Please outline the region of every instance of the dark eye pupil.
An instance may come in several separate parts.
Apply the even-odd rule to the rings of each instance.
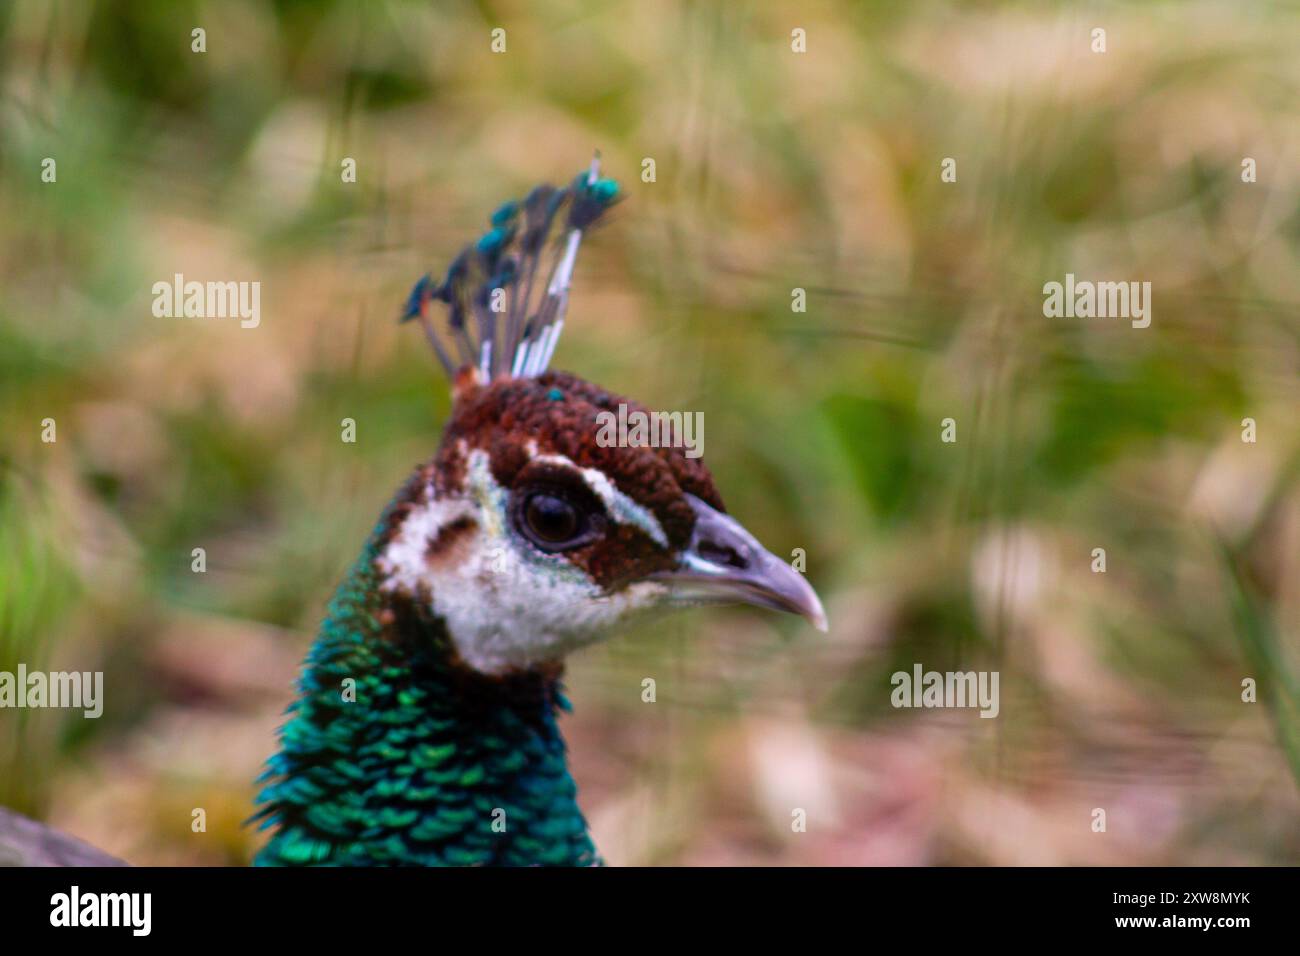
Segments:
[[[569,502],[552,495],[536,494],[528,500],[525,513],[529,528],[543,541],[554,543],[566,541],[574,537],[579,529],[579,521],[577,512]]]

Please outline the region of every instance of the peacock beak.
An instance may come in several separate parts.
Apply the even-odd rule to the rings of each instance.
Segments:
[[[800,572],[767,550],[735,519],[713,508],[689,493],[687,497],[695,512],[696,520],[692,538],[676,569],[656,574],[653,578],[670,584],[672,601],[684,604],[719,603],[740,603],[798,614],[824,633],[827,629],[827,619],[819,598]]]

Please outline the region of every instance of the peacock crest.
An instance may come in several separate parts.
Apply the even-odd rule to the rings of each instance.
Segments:
[[[539,184],[524,199],[504,202],[491,216],[489,231],[455,257],[439,283],[428,273],[417,282],[409,295],[401,320],[419,320],[429,342],[449,378],[454,379],[458,368],[474,368],[478,382],[483,385],[504,374],[514,378],[535,377],[547,369],[563,328],[572,276],[582,237],[619,198],[617,182],[600,177],[598,154],[588,169],[578,174],[566,188]],[[443,321],[434,318],[435,302],[446,307]]]

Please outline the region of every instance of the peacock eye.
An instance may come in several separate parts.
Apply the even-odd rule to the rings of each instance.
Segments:
[[[529,528],[537,537],[550,544],[564,543],[574,537],[579,525],[577,511],[570,503],[552,495],[542,494],[534,494],[528,498],[525,514]]]
[[[516,513],[516,523],[522,533],[534,544],[545,551],[552,552],[568,550],[590,541],[594,536],[596,522],[584,508],[557,491],[544,490],[527,493]]]

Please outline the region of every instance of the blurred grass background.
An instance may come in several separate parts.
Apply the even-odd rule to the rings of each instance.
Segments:
[[[260,838],[242,825],[299,662],[332,588],[407,469],[432,453],[447,406],[444,384],[415,332],[393,321],[414,278],[443,266],[501,199],[574,174],[597,147],[628,197],[611,224],[585,245],[558,365],[658,407],[705,411],[706,456],[731,510],[776,551],[802,548],[833,622],[830,634],[748,611],[697,611],[576,656],[569,669],[573,766],[599,846],[612,864],[1300,863],[1300,490],[1300,122],[1300,12],[1294,4],[717,3],[83,2],[10,1],[0,6],[0,668],[105,670],[107,706],[98,722],[55,711],[0,712],[0,799],[138,863],[246,863]],[[1001,715],[891,709],[889,675],[913,666],[1001,671]],[[1041,287],[1066,275],[1153,283],[1153,324],[1043,318]],[[187,279],[260,280],[262,323],[153,318],[150,287],[180,271]],[[358,421],[357,444],[339,442],[341,418]],[[1258,680],[1259,704],[1241,702],[1242,678]],[[808,811],[808,833],[791,833],[792,807]],[[944,417],[957,419],[957,444],[939,442]],[[506,28],[507,53],[490,53],[492,28]],[[208,573],[191,573],[192,548],[206,548]],[[808,290],[807,313],[791,313],[792,288]],[[1240,441],[1242,418],[1257,420],[1258,443]],[[208,832],[190,832],[193,807],[206,808]],[[658,681],[658,703],[640,702],[645,676]],[[1241,182],[1242,158],[1257,160],[1258,183]],[[356,158],[357,183],[341,183],[342,158]],[[940,182],[943,158],[957,159],[957,183]],[[1107,833],[1090,832],[1095,807],[1108,810]],[[58,442],[41,443],[42,419],[56,419]],[[206,29],[207,53],[190,52],[193,28]],[[793,28],[807,30],[807,53],[790,51]],[[57,183],[40,181],[43,158],[57,160]],[[1107,549],[1107,573],[1090,572],[1095,547]],[[1089,49],[1096,26],[1107,29],[1107,53]],[[643,158],[655,159],[657,182],[640,181]]]

